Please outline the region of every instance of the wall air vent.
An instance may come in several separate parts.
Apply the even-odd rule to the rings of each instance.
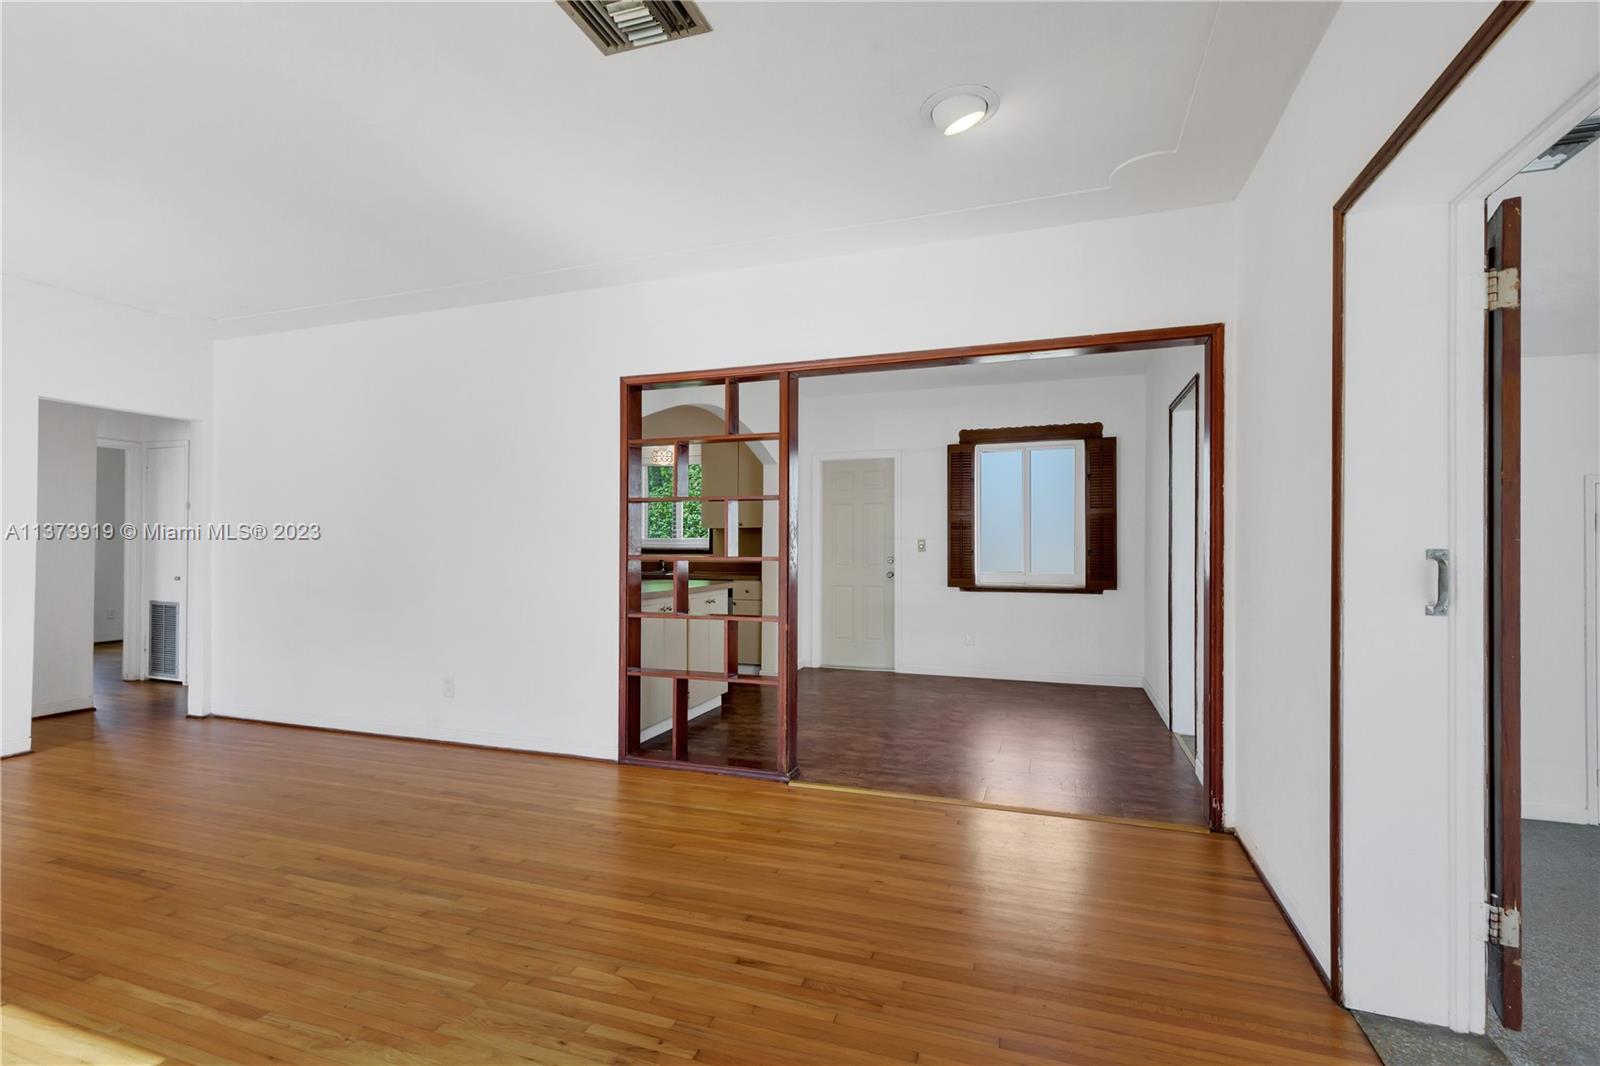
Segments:
[[[152,601],[149,604],[148,664],[147,672],[149,677],[156,679],[179,680],[178,673],[179,606],[176,602]]]
[[[560,5],[604,54],[611,55],[709,31],[711,27],[697,5],[689,0],[560,0]]]

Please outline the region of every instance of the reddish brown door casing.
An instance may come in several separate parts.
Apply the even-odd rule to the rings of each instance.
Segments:
[[[1500,307],[1486,312],[1488,557],[1488,801],[1489,900],[1504,911],[1521,912],[1520,609],[1520,478],[1521,470],[1520,307]],[[1492,942],[1488,946],[1488,997],[1506,1029],[1519,1030],[1523,1022],[1521,949]],[[1489,271],[1520,270],[1521,224],[1520,198],[1505,199],[1489,220],[1486,233],[1486,266]]]

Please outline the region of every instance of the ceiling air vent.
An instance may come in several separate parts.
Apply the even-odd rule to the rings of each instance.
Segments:
[[[680,38],[708,32],[711,27],[696,4],[687,0],[561,0],[560,5],[604,54],[610,55]]]

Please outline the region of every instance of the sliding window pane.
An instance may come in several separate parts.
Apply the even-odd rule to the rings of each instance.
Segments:
[[[1072,447],[1033,450],[1030,454],[1030,572],[1049,574],[1070,574],[1074,572],[1076,561],[1076,452]]]
[[[1023,452],[1019,450],[979,452],[980,497],[978,506],[980,551],[979,570],[985,573],[1020,573],[1023,569],[1023,548],[1022,541],[1023,519],[1022,482]]]

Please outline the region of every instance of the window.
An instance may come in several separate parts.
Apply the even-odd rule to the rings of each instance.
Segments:
[[[1086,582],[1085,553],[1086,469],[1083,440],[980,445],[976,449],[975,469],[977,585],[1083,587]]]
[[[675,486],[676,458],[673,447],[662,447],[646,453],[644,470],[647,496],[669,498],[649,504],[644,509],[644,527],[641,531],[641,548],[648,550],[710,550],[710,534],[703,521],[703,502],[698,499],[672,501],[670,497],[677,495]],[[691,443],[688,448],[687,496],[698,497],[703,493],[700,444]]]
[[[962,430],[956,443],[948,446],[948,587],[972,591],[1100,593],[1117,589],[1116,438],[1105,436],[1101,422]]]

